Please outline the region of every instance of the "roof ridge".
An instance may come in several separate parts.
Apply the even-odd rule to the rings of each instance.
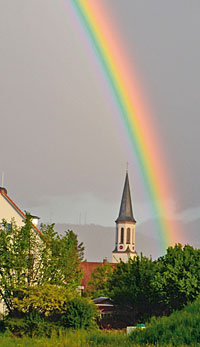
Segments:
[[[1,189],[0,192],[1,195],[4,196],[4,197],[17,211],[26,221],[26,215],[14,202],[7,194],[4,189]],[[40,234],[42,236],[44,236],[40,230],[31,222],[32,225],[36,232]]]

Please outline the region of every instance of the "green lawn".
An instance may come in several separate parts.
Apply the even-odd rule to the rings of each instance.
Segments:
[[[104,346],[133,346],[133,342],[127,337],[125,333],[118,332],[114,332],[108,333],[100,331],[70,331],[58,337],[52,336],[50,339],[46,338],[16,338],[8,337],[4,336],[0,337],[0,346],[11,347],[11,346],[22,347],[36,346],[38,347],[43,346],[48,347],[52,346],[56,347],[58,346],[62,347],[66,346],[75,347],[83,346],[81,347]]]

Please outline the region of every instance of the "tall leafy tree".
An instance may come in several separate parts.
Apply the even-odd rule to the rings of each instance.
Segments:
[[[80,282],[82,275],[79,265],[83,259],[84,252],[84,248],[82,243],[78,244],[77,236],[71,231],[66,231],[64,236],[58,235],[54,230],[54,225],[42,225],[41,230],[43,237],[44,247],[41,256],[41,260],[45,266],[40,267],[40,277],[37,284],[42,284],[45,282],[58,285],[71,285],[76,289]]]
[[[80,283],[81,273],[79,266],[83,256],[83,245],[78,243],[77,236],[71,231],[67,231],[63,237],[57,234],[54,230],[54,225],[41,225],[41,235],[37,233],[33,226],[30,215],[28,214],[23,228],[17,227],[14,220],[9,224],[4,220],[0,229],[0,295],[6,305],[9,312],[13,312],[15,299],[24,289],[36,286],[43,286],[47,284],[68,288],[75,290]]]
[[[200,249],[195,249],[189,245],[182,247],[181,244],[177,244],[173,247],[168,247],[166,255],[158,259],[156,263],[156,272],[152,282],[161,311],[167,314],[171,313],[173,310],[182,308],[188,303],[193,301],[200,293]]]
[[[133,319],[144,319],[154,315],[170,314],[172,311],[183,308],[185,305],[194,300],[200,295],[200,249],[195,249],[189,245],[182,246],[181,244],[177,244],[173,247],[169,247],[165,255],[154,261],[143,256],[134,258],[127,263],[122,262],[117,266],[109,280],[110,296],[114,301],[117,304],[127,312],[132,312]]]
[[[120,262],[114,270],[113,274],[109,280],[108,279],[109,284],[110,296],[117,305],[124,311],[128,313],[132,322],[138,318],[142,319],[152,314],[153,309],[154,305],[153,303],[154,299],[151,282],[154,272],[154,264],[151,258],[150,259],[146,257],[142,255],[134,258],[135,259],[131,259],[126,263]]]
[[[183,308],[187,304],[195,300],[200,294],[200,249],[195,249],[189,245],[182,246],[181,244],[177,244],[173,247],[169,247],[165,255],[154,261],[150,258],[145,257],[142,255],[126,262],[128,263],[121,262],[117,264],[112,273],[106,273],[103,268],[97,270],[93,274],[89,288],[90,293],[94,296],[95,293],[105,294],[111,298],[121,311],[120,315],[124,321],[127,319],[126,323],[132,323],[140,320],[144,320],[153,315],[169,315],[172,311]]]

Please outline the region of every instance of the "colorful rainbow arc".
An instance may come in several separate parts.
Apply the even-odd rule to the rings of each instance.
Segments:
[[[174,243],[173,238],[174,233],[179,235],[179,231],[174,229],[168,219],[169,214],[168,207],[165,205],[166,197],[171,196],[169,180],[163,161],[163,157],[159,150],[160,146],[160,142],[155,140],[159,137],[155,135],[155,131],[149,118],[139,94],[136,80],[131,76],[132,68],[129,66],[127,57],[124,56],[124,50],[118,36],[114,32],[114,27],[111,22],[111,18],[106,18],[106,13],[99,1],[87,0],[72,0],[72,4],[90,39],[103,68],[103,70],[108,80],[120,112],[122,121],[128,134],[132,149],[136,155],[149,197],[150,197],[152,208],[158,220],[158,229],[162,252],[165,251],[167,246]]]

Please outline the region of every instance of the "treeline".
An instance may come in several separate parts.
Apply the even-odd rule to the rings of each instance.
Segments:
[[[0,227],[0,297],[5,309],[0,321],[0,331],[10,330],[15,336],[30,335],[42,335],[51,336],[52,331],[58,331],[71,327],[77,329],[95,327],[99,317],[97,309],[91,299],[101,296],[106,296],[112,299],[115,309],[110,326],[118,328],[137,323],[149,321],[152,316],[170,315],[174,310],[179,310],[189,303],[195,300],[200,295],[200,250],[187,245],[183,247],[179,244],[168,248],[166,254],[156,260],[141,255],[125,263],[121,262],[115,265],[107,263],[95,270],[87,289],[86,297],[81,297],[78,289],[81,283],[82,274],[80,265],[83,259],[84,249],[82,243],[78,243],[77,236],[71,231],[67,231],[63,237],[54,232],[54,225],[41,225],[40,234],[34,229],[30,215],[27,215],[26,221],[23,227],[18,228],[13,220],[9,225],[5,220]]]
[[[78,289],[81,281],[82,275],[80,264],[83,259],[84,246],[78,243],[77,236],[71,231],[66,231],[64,236],[58,235],[54,230],[54,225],[41,225],[40,234],[33,226],[31,216],[27,214],[26,222],[23,227],[17,227],[14,220],[9,224],[4,220],[0,227],[0,294],[1,304],[4,308],[4,315],[2,315],[0,322],[0,331],[8,330],[17,336],[27,335],[31,336],[36,335],[43,335],[51,336],[52,330],[59,331],[59,329],[68,327],[79,328],[87,328],[95,325],[94,319],[97,314],[96,307],[90,298],[81,298]]]
[[[147,321],[152,315],[157,316],[168,315],[174,311],[181,309],[190,302],[194,301],[200,295],[200,249],[195,249],[189,245],[182,247],[181,244],[177,244],[173,247],[169,247],[165,255],[153,261],[152,259],[144,256],[142,254],[126,263],[121,262],[114,266],[108,263],[96,269],[93,273],[87,289],[87,295],[93,297],[106,296],[110,297],[118,308],[119,316],[122,318],[123,324],[130,324]]]

